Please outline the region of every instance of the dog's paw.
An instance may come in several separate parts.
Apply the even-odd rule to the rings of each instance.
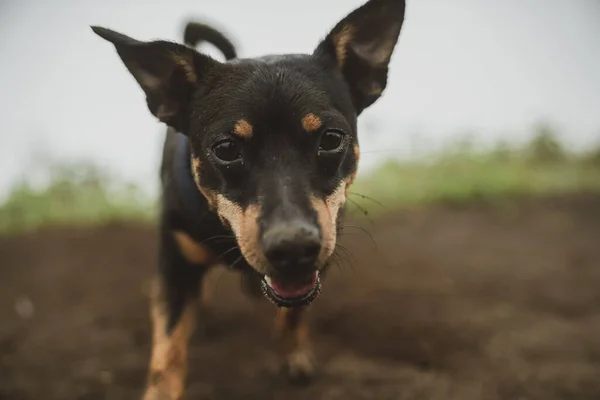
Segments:
[[[157,387],[149,387],[144,394],[142,398],[142,400],[179,400],[180,398],[176,398],[168,394],[166,390],[161,390],[161,388]]]
[[[184,381],[182,375],[179,373],[171,374],[167,371],[151,371],[149,377],[142,400],[182,400],[184,397]]]
[[[301,385],[305,385],[311,382],[312,378],[314,377],[316,365],[314,357],[309,351],[298,351],[288,355],[285,360],[283,367],[285,373],[288,379],[292,384]]]

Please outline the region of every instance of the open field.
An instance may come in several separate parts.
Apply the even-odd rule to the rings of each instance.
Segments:
[[[349,202],[352,220],[347,223],[365,228],[373,240],[359,228],[347,227],[341,242],[352,254],[342,251],[311,314],[314,341],[321,365],[316,381],[306,388],[289,387],[278,373],[270,329],[275,311],[269,303],[252,301],[241,294],[236,276],[218,269],[212,274],[213,317],[201,325],[192,341],[189,399],[458,400],[597,400],[600,392],[600,150],[574,158],[545,137],[519,152],[500,147],[489,153],[452,152],[427,163],[387,163],[357,183]],[[155,200],[143,197],[132,185],[116,184],[91,167],[65,166],[54,172],[48,188],[36,191],[25,183],[15,188],[0,212],[0,400],[68,400],[137,399],[143,386],[151,346],[145,284],[155,270],[156,235],[154,225]]]
[[[275,311],[269,304],[252,302],[239,293],[237,277],[216,272],[214,278],[214,317],[208,330],[200,329],[194,339],[191,354],[190,399],[429,399],[460,400],[489,399],[590,400],[600,398],[600,249],[600,196],[591,194],[508,201],[498,205],[433,206],[410,212],[394,212],[373,226],[367,225],[379,247],[377,254],[368,240],[350,232],[342,241],[356,256],[355,264],[332,270],[312,314],[313,335],[322,366],[317,380],[308,388],[291,388],[277,375],[269,327]],[[150,343],[144,281],[151,276],[155,261],[155,229],[143,223],[116,223],[92,228],[49,228],[33,233],[0,239],[2,266],[0,270],[0,398],[13,400],[40,399],[135,399],[143,385]]]

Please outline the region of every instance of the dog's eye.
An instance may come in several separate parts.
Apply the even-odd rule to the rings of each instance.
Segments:
[[[339,150],[342,146],[344,142],[344,134],[340,132],[332,130],[330,130],[323,133],[320,143],[319,148],[319,152],[333,152]]]
[[[238,145],[234,141],[230,140],[223,140],[213,146],[213,151],[215,155],[219,160],[223,162],[230,163],[241,159],[242,155]]]

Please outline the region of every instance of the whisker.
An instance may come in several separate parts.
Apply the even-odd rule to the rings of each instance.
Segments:
[[[358,260],[354,255],[352,251],[348,248],[342,245],[339,245],[339,246],[348,256],[352,262],[350,267],[354,269],[355,266],[358,266]]]
[[[356,225],[343,225],[342,229],[346,228],[357,229],[368,236],[369,237],[374,248],[378,253],[379,250],[377,244],[374,238],[370,232],[366,229],[363,227]],[[343,232],[341,234],[342,236],[346,234],[348,234]]]
[[[208,238],[200,242],[202,244],[203,244],[210,241],[218,239],[235,239],[235,236],[231,235],[217,235]]]
[[[361,157],[364,154],[375,154],[386,153],[401,152],[405,150],[401,149],[395,149],[391,148],[393,149],[386,149],[366,150],[361,150],[360,155],[361,153]]]
[[[220,260],[227,254],[231,252],[239,249],[240,248],[236,245],[221,253],[216,259],[215,262],[216,263]]]
[[[215,292],[216,292],[223,277],[225,273],[226,269],[224,268],[222,268],[220,273],[215,283],[215,289],[214,287]]]
[[[231,269],[233,269],[240,261],[244,259],[244,257],[245,256],[241,255],[228,267]]]
[[[388,210],[388,209],[384,204],[377,200],[369,196],[362,194],[354,192],[350,192],[347,194],[357,196],[364,199],[369,200],[383,208],[384,210]]]
[[[351,269],[349,270],[353,273],[357,272],[354,266],[354,262],[350,256],[351,255],[348,255],[346,251],[340,251],[341,262],[346,266],[346,265]]]
[[[369,215],[369,212],[363,207],[355,201],[349,198],[347,200],[356,207],[359,211],[363,213],[363,214],[369,221],[372,225],[375,225],[374,221],[372,219]]]
[[[243,255],[241,255],[231,264],[227,264],[224,269],[223,267],[215,283],[215,291],[217,290],[220,283],[224,275],[226,270],[231,269],[243,258]],[[225,255],[230,252],[239,249],[238,245],[233,247],[231,248],[222,253],[219,257],[216,258],[215,263]]]
[[[350,261],[348,263],[351,269],[355,272],[355,268],[354,268],[358,263],[358,262],[355,256],[351,253],[349,249],[342,245],[338,244],[336,244],[336,249],[339,249],[344,252],[339,254],[341,255],[342,253],[346,257],[346,261]]]
[[[344,273],[344,272],[338,259],[340,256],[340,254],[334,250],[333,254],[331,256],[330,260],[339,270],[343,277]]]

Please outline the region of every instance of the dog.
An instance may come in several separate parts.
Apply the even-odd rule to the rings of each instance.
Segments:
[[[292,381],[307,381],[313,374],[315,366],[305,319],[306,308],[320,295],[323,279],[336,245],[349,188],[355,179],[360,155],[357,133],[357,117],[380,98],[387,85],[389,64],[404,22],[405,0],[369,0],[337,23],[311,54],[270,55],[254,58],[238,58],[235,47],[225,35],[210,26],[192,22],[185,27],[183,44],[161,40],[140,41],[104,27],[91,26],[95,33],[112,44],[125,66],[144,92],[149,111],[167,127],[160,173],[162,192],[159,225],[159,257],[157,279],[151,298],[152,351],[144,399],[179,399],[184,395],[187,376],[187,348],[199,307],[204,307],[206,300],[202,282],[208,270],[218,264],[225,264],[242,273],[244,285],[250,293],[260,293],[280,308],[276,318],[283,363]],[[221,62],[195,50],[202,41],[211,43],[222,51],[226,60]]]

